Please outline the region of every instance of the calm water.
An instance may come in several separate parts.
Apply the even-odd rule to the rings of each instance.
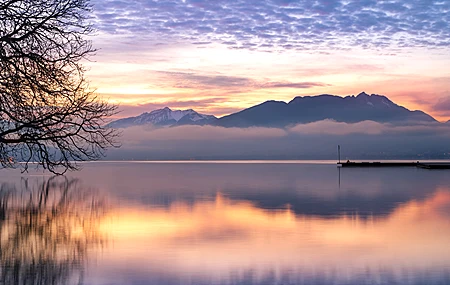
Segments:
[[[322,164],[250,163],[122,163],[89,163],[79,172],[63,177],[44,176],[38,173],[23,175],[16,171],[0,170],[0,252],[1,284],[273,284],[450,284],[450,171],[433,171],[411,168],[381,169],[337,169],[335,165]]]

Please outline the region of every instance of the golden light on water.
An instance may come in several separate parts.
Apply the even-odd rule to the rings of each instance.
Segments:
[[[440,190],[427,200],[420,202],[412,201],[400,206],[388,216],[363,218],[356,216],[339,216],[326,218],[317,216],[296,216],[289,208],[282,210],[264,210],[248,202],[230,200],[220,195],[213,201],[203,201],[192,204],[176,203],[167,208],[123,208],[113,212],[102,221],[101,231],[114,240],[115,250],[108,255],[111,263],[121,262],[124,253],[146,263],[167,265],[166,270],[201,272],[205,271],[225,274],[236,268],[262,268],[274,264],[283,268],[321,269],[332,268],[340,269],[349,268],[359,269],[370,268],[377,268],[381,265],[400,270],[405,267],[424,268],[432,264],[438,266],[450,263],[450,255],[443,254],[443,250],[450,241],[450,227],[447,216],[439,210],[450,206],[450,191]]]
[[[383,182],[391,175],[386,171],[367,172],[354,170],[344,173],[340,188],[335,183],[335,167],[323,165],[263,164],[131,164],[87,164],[82,184],[77,179],[44,181],[57,200],[49,200],[45,207],[32,208],[37,204],[29,204],[27,193],[34,193],[33,198],[45,194],[46,187],[24,187],[24,195],[17,195],[18,211],[11,207],[1,235],[2,249],[8,255],[1,265],[14,277],[9,262],[18,261],[21,267],[19,275],[26,279],[31,276],[28,269],[39,269],[45,264],[45,272],[62,280],[86,278],[88,284],[128,284],[142,280],[146,284],[241,284],[251,279],[254,284],[275,284],[290,280],[288,284],[336,284],[361,284],[362,280],[376,284],[391,280],[400,284],[415,284],[424,279],[445,284],[450,268],[450,190],[446,173],[407,169],[397,170],[397,175],[387,184]],[[126,181],[98,178],[105,177],[129,177]],[[41,276],[33,275],[36,280],[45,280]],[[206,175],[207,179],[198,179],[198,175]],[[11,189],[5,182],[3,186],[5,190]],[[31,200],[39,205],[40,199]],[[46,261],[39,261],[43,255]]]

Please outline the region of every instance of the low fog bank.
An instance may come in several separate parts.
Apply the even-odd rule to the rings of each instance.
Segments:
[[[283,129],[271,128],[226,128],[211,126],[183,126],[159,129],[150,127],[134,127],[123,130],[122,143],[122,148],[112,150],[107,153],[107,160],[184,160],[195,159],[202,160],[215,159],[219,160],[224,159],[336,159],[336,145],[342,145],[341,158],[349,159],[450,159],[450,125],[433,123],[429,124],[396,126],[368,121],[351,124],[327,120],[307,124],[302,124]]]

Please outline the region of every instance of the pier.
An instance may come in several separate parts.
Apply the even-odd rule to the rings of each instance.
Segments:
[[[450,161],[444,162],[422,162],[418,161],[414,162],[402,161],[394,162],[396,161],[370,162],[355,162],[348,160],[345,162],[341,162],[341,147],[342,146],[338,145],[338,161],[337,166],[345,168],[378,168],[401,167],[414,167],[426,169],[450,169]]]
[[[349,161],[345,162],[338,162],[338,167],[349,168],[373,168],[404,167],[416,167],[426,169],[450,169],[450,162],[422,163],[418,161],[416,162],[354,162]]]

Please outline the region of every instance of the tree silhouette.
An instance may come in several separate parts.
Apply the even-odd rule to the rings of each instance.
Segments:
[[[0,192],[0,284],[55,284],[82,283],[84,268],[87,261],[87,252],[89,248],[100,246],[105,243],[105,238],[97,231],[99,220],[106,211],[106,207],[102,200],[97,197],[94,192],[81,188],[77,180],[68,180],[62,177],[54,177],[40,184],[30,185],[25,181],[23,189],[17,189],[14,185],[2,184]]]
[[[26,170],[29,162],[34,162],[55,173],[63,173],[69,169],[77,169],[76,161],[95,160],[103,155],[106,148],[115,145],[116,131],[105,127],[106,119],[117,112],[116,107],[101,100],[92,92],[84,76],[85,70],[81,62],[95,52],[87,36],[92,34],[93,28],[87,21],[92,10],[87,0],[0,0],[0,162],[3,167],[16,166],[18,161],[23,161]]]

